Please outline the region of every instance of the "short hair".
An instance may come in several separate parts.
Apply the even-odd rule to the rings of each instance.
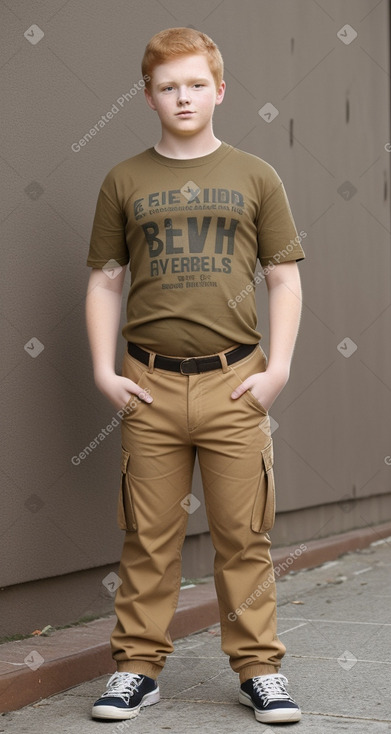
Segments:
[[[177,27],[161,31],[152,37],[146,47],[142,61],[142,72],[146,87],[150,88],[154,68],[158,65],[176,57],[194,54],[202,54],[206,56],[217,89],[223,78],[224,63],[220,51],[212,39],[201,31],[186,27]]]

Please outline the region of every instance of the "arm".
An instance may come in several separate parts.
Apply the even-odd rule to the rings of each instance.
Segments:
[[[86,318],[87,332],[91,351],[95,383],[98,388],[117,408],[123,408],[133,393],[148,402],[152,402],[152,398],[144,393],[141,388],[130,379],[117,375],[115,371],[115,355],[121,309],[122,291],[127,266],[123,266],[115,277],[111,278],[101,269],[93,268],[89,279],[86,300]]]
[[[249,376],[231,395],[233,399],[240,397],[248,388],[264,407],[268,410],[289,379],[290,367],[299,326],[302,302],[300,278],[297,261],[278,264],[265,276],[269,297],[269,311],[270,341],[268,365],[266,371]]]

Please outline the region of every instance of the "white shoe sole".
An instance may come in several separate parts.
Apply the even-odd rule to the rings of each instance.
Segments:
[[[288,708],[275,709],[271,711],[266,711],[262,712],[255,708],[250,696],[241,690],[239,693],[239,702],[242,704],[252,708],[254,712],[256,720],[262,723],[277,723],[296,722],[301,719],[301,709],[286,709]]]
[[[115,720],[123,720],[135,718],[139,713],[141,708],[158,703],[160,699],[160,694],[159,687],[149,693],[145,694],[142,700],[138,706],[130,710],[118,708],[114,706],[102,705],[92,707],[92,718]]]

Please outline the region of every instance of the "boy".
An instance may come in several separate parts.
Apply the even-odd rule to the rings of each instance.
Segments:
[[[266,723],[299,721],[301,711],[285,689],[286,678],[278,673],[285,648],[276,635],[276,599],[268,533],[274,522],[273,450],[268,410],[287,381],[300,318],[301,293],[297,262],[304,257],[281,179],[268,163],[218,140],[213,134],[212,112],[224,99],[223,62],[218,48],[208,36],[191,28],[172,28],[156,34],[147,45],[142,64],[146,101],[159,117],[163,134],[157,145],[117,165],[107,174],[99,193],[87,264],[93,268],[87,295],[86,316],[96,386],[121,411],[122,461],[117,523],[126,531],[119,571],[121,582],[114,601],[118,621],[110,639],[117,670],[91,712],[95,719],[131,719],[142,707],[159,702],[158,676],[173,645],[167,631],[177,604],[181,577],[181,550],[186,530],[194,459],[198,452],[210,531],[215,550],[214,576],[220,611],[222,646],[240,680],[239,702],[254,709],[256,720]],[[269,295],[270,351],[268,363],[259,343],[261,335],[256,329],[254,285],[265,278]],[[132,280],[127,307],[127,322],[122,331],[127,343],[120,376],[115,373],[115,352],[125,271],[130,259]],[[254,276],[257,256],[265,270]]]

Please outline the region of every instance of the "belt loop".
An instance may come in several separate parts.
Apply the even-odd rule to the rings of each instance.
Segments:
[[[218,355],[220,359],[223,373],[227,373],[229,371],[229,367],[227,361],[226,356],[224,352],[219,352]]]
[[[149,354],[148,373],[153,373],[154,367],[155,358],[157,353],[151,352]]]

